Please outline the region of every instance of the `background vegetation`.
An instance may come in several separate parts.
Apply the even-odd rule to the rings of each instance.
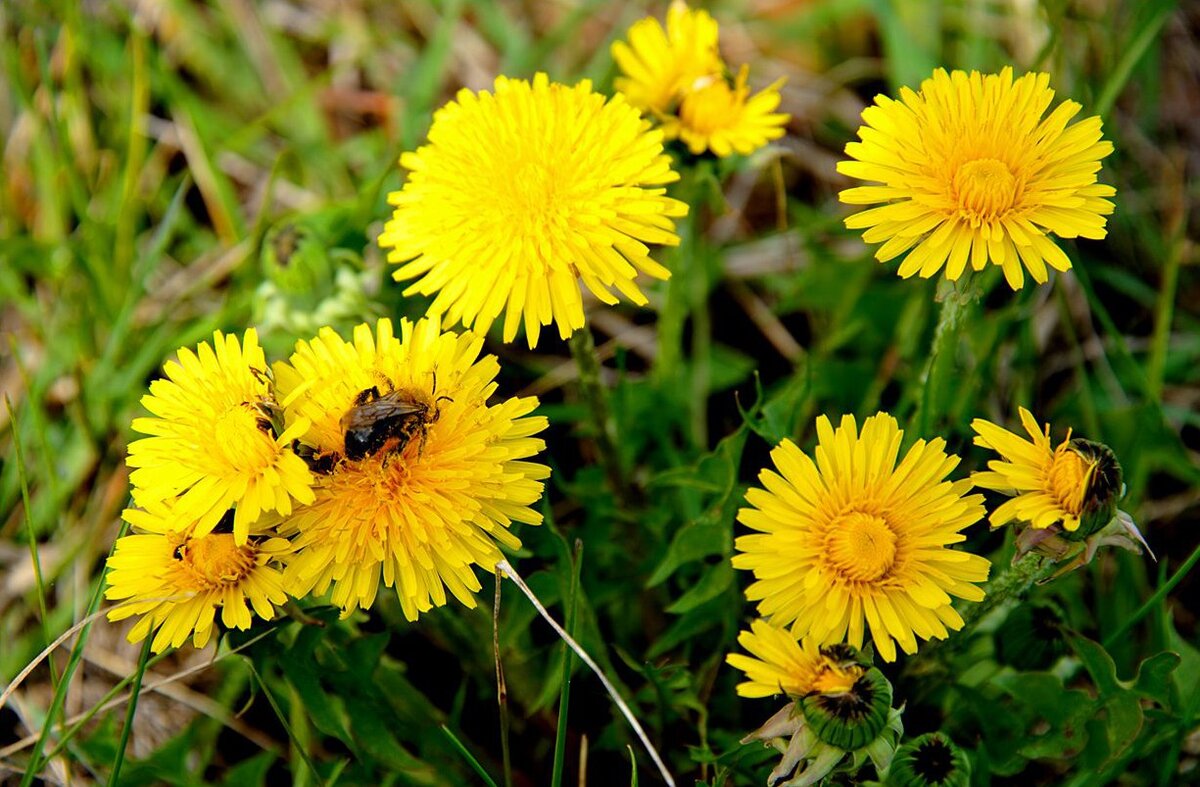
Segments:
[[[1068,635],[1052,663],[1014,665],[990,630],[943,655],[927,672],[889,664],[910,734],[942,728],[971,752],[978,784],[1178,784],[1199,778],[1200,653],[1197,644],[1195,553],[1200,492],[1200,276],[1196,264],[1200,154],[1200,7],[1166,0],[732,0],[712,4],[728,62],[750,62],[756,87],[786,75],[782,108],[793,116],[787,137],[746,165],[708,163],[693,187],[703,202],[679,252],[666,255],[677,283],[651,288],[652,308],[594,308],[590,316],[632,489],[615,499],[600,467],[567,347],[544,333],[538,352],[490,341],[503,366],[501,393],[537,393],[550,420],[545,527],[520,530],[526,549],[512,562],[620,684],[683,784],[762,784],[774,755],[737,742],[776,709],[775,701],[738,699],[725,657],[751,613],[728,561],[741,495],[782,436],[810,447],[816,414],[894,412],[903,424],[915,410],[937,307],[933,282],[901,281],[842,226],[835,164],[873,94],[915,84],[936,66],[1049,71],[1060,96],[1079,100],[1117,146],[1101,177],[1118,189],[1108,240],[1070,245],[1075,272],[1013,294],[992,276],[958,347],[954,390],[932,391],[931,428],[976,468],[985,458],[968,440],[972,416],[1014,424],[1017,406],[1113,447],[1124,466],[1131,511],[1159,560],[1112,552],[1034,595],[1056,607]],[[497,73],[612,83],[608,42],[666,3],[605,3],[594,0],[220,1],[9,0],[0,5],[2,173],[0,206],[0,456],[0,685],[6,685],[46,644],[93,608],[129,486],[123,455],[145,386],[176,347],[258,322],[277,358],[299,337],[280,326],[342,297],[341,330],[374,314],[421,315],[427,302],[402,298],[373,243],[401,177],[396,158],[422,140],[433,110],[462,86],[487,87]],[[344,623],[324,607],[310,610],[324,628],[285,619],[233,638],[234,656],[182,649],[152,664],[144,683],[194,670],[142,697],[119,781],[123,784],[483,784],[471,761],[502,782],[504,754],[493,657],[490,577],[476,610],[452,604],[408,625],[390,595]],[[509,586],[500,605],[498,643],[507,681],[507,742],[515,785],[548,785],[557,759],[573,784],[585,754],[590,784],[629,784],[631,749],[648,784],[657,778],[593,677],[566,664],[562,645]],[[125,704],[99,713],[67,740],[50,735],[43,778],[52,783],[108,781],[124,739]],[[68,649],[32,674],[0,711],[0,778],[19,780],[68,658]],[[59,720],[84,714],[135,671],[139,648],[124,642],[124,625],[93,624]],[[292,243],[351,270],[368,295],[356,300],[327,277],[292,295],[263,289],[272,255],[293,253]],[[1004,566],[1012,553],[1005,534],[978,526],[969,545]]]

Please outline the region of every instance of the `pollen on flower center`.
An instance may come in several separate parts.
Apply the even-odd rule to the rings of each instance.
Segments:
[[[832,565],[839,574],[847,580],[869,582],[884,576],[892,568],[896,555],[896,536],[883,518],[862,512],[855,511],[841,515],[834,520],[826,537],[824,547]]]
[[[987,220],[1004,213],[1013,207],[1017,194],[1017,180],[1007,165],[1001,161],[989,158],[971,160],[960,166],[954,176],[953,185],[960,211],[977,220]]]
[[[812,691],[824,694],[838,694],[850,691],[863,672],[863,668],[857,665],[846,667],[826,663],[821,668],[813,681]]]
[[[1055,452],[1048,471],[1049,487],[1063,509],[1072,514],[1077,515],[1081,513],[1087,485],[1090,466],[1078,453],[1069,449],[1064,445]]]
[[[236,545],[233,534],[216,533],[198,538],[186,539],[177,551],[181,566],[190,578],[203,590],[223,585],[235,585],[251,572],[256,564],[256,547],[249,543],[240,547]]]

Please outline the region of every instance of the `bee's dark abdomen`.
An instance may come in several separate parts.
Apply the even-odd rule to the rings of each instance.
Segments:
[[[355,460],[363,459],[378,450],[386,439],[386,436],[382,436],[374,430],[352,430],[346,430],[344,444],[345,454],[348,459]]]

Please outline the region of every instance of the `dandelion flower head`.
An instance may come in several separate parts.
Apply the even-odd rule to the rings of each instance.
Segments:
[[[977,585],[986,579],[990,565],[985,558],[947,547],[966,538],[960,532],[983,517],[982,495],[968,495],[972,482],[945,480],[960,460],[944,452],[944,440],[918,440],[897,464],[903,433],[892,416],[881,413],[866,419],[859,433],[854,417],[845,415],[836,431],[824,415],[817,420],[816,462],[787,439],[770,454],[778,471],[766,469],[758,477],[764,488],[751,488],[745,497],[750,506],[738,511],[738,521],[757,532],[736,538],[733,567],[752,571],[756,580],[747,589],[747,598],[758,603],[758,612],[776,626],[791,626],[793,635],[820,645],[845,641],[861,649],[867,628],[879,654],[889,662],[896,658],[896,642],[909,655],[917,650],[917,639],[943,638],[964,624],[951,605],[951,596],[979,602],[985,594]]]
[[[235,507],[233,536],[238,544],[245,544],[251,524],[266,510],[287,516],[295,503],[312,503],[312,477],[304,462],[290,450],[291,442],[308,426],[301,421],[277,435],[273,421],[275,399],[262,348],[258,345],[256,331],[249,329],[240,343],[237,336],[214,332],[213,343],[201,342],[195,350],[180,348],[177,360],[164,364],[165,379],[154,380],[141,403],[153,416],[134,419],[132,429],[148,436],[130,443],[128,456],[135,503],[143,506],[174,501],[167,509],[176,518],[170,529],[194,528],[198,536],[209,532],[231,507]]]
[[[619,41],[612,44],[613,57],[625,76],[615,79],[615,87],[633,104],[659,120],[666,139],[681,139],[694,156],[710,151],[717,156],[747,155],[783,135],[788,115],[775,112],[781,101],[780,80],[751,97],[748,85],[748,67],[743,64],[732,84],[726,73],[728,69],[717,53],[718,26],[706,11],[692,11],[680,0],[669,6],[665,31],[655,18],[638,20],[628,31],[628,42]]]
[[[388,197],[395,210],[379,239],[391,262],[402,263],[393,276],[398,280],[417,279],[404,293],[437,294],[429,311],[483,334],[503,312],[505,342],[513,341],[523,321],[529,347],[535,347],[542,326],[554,323],[564,339],[585,323],[580,283],[605,304],[616,304],[619,294],[641,306],[648,301],[635,282],[639,272],[664,280],[670,272],[651,258],[649,244],[678,245],[673,219],[686,215],[687,205],[666,196],[665,185],[679,179],[662,147],[663,137],[620,95],[607,100],[585,80],[574,86],[553,83],[542,73],[531,82],[498,77],[493,92],[465,90],[435,113],[427,144],[399,159],[409,173],[403,188]]]
[[[972,426],[976,433],[975,444],[996,451],[1002,458],[988,462],[988,471],[976,472],[972,480],[979,487],[1003,492],[1013,497],[993,510],[989,518],[991,527],[998,527],[1015,520],[1027,522],[1035,529],[1044,529],[1059,523],[1066,532],[1076,532],[1085,518],[1097,514],[1104,520],[1095,524],[1104,525],[1115,512],[1116,500],[1120,493],[1121,477],[1119,465],[1108,449],[1088,441],[1072,440],[1070,430],[1058,447],[1051,444],[1049,423],[1042,428],[1029,410],[1022,407],[1018,411],[1029,440],[984,419],[974,419]]]
[[[680,100],[697,82],[722,74],[725,67],[718,53],[719,28],[715,20],[705,10],[691,10],[683,0],[677,0],[668,7],[665,29],[656,18],[648,17],[635,22],[627,32],[628,41],[615,41],[611,48],[614,59],[624,75],[615,79],[614,86],[634,107],[657,115],[663,115],[674,111]]]
[[[686,144],[692,154],[699,155],[708,149],[721,158],[736,153],[746,155],[783,136],[787,115],[774,112],[780,102],[781,79],[753,96],[749,96],[748,68],[743,65],[734,84],[730,85],[724,78],[711,79],[683,97],[678,115],[663,119],[663,130],[668,139],[679,138]]]
[[[846,153],[852,160],[838,163],[839,173],[876,184],[841,191],[840,201],[854,205],[878,205],[847,217],[846,227],[863,230],[866,243],[883,243],[874,254],[883,263],[906,253],[898,275],[930,277],[943,270],[948,279],[957,280],[969,264],[977,272],[989,263],[1000,266],[1013,290],[1023,287],[1026,270],[1038,284],[1048,281],[1047,266],[1064,272],[1072,266],[1069,257],[1050,237],[1099,239],[1106,235],[1106,216],[1113,211],[1114,188],[1096,182],[1102,159],[1113,151],[1112,143],[1102,140],[1101,119],[1094,115],[1068,126],[1082,105],[1064,100],[1044,117],[1054,98],[1048,73],[1031,73],[1014,80],[1011,67],[998,74],[937,70],[916,91],[902,87],[899,100],[880,95],[864,112],[858,141],[847,144]]]
[[[463,604],[474,607],[474,595],[480,588],[473,566],[491,570],[502,557],[498,545],[517,550],[521,541],[509,530],[513,523],[539,524],[542,516],[530,507],[540,499],[549,468],[526,460],[544,449],[543,440],[533,437],[548,425],[544,417],[530,415],[538,403],[536,397],[509,398],[489,406],[499,366],[494,356],[479,357],[484,339],[469,333],[442,332],[437,319],[403,320],[397,337],[389,320],[381,319],[376,326],[358,325],[349,343],[327,327],[313,340],[299,342],[289,362],[276,364],[275,372],[287,419],[311,423],[301,443],[323,467],[317,474],[314,503],[295,512],[282,527],[285,533],[294,534],[299,552],[286,571],[289,592],[298,596],[332,590],[332,601],[346,612],[373,605],[380,582],[395,589],[407,619],[447,602],[447,590]],[[366,390],[381,396],[397,395],[422,406],[422,416],[403,443],[393,440],[355,459],[346,452],[346,419]]]
[[[740,696],[752,698],[766,697],[782,693],[794,698],[813,693],[831,694],[849,691],[863,672],[863,668],[855,664],[847,664],[815,646],[811,640],[798,641],[786,630],[760,619],[751,622],[751,630],[739,633],[738,642],[750,655],[734,653],[727,656],[726,662],[745,673],[748,679],[736,688]]]
[[[123,517],[132,525],[135,533],[119,538],[108,561],[106,599],[123,601],[108,612],[109,621],[141,615],[127,637],[135,643],[156,632],[150,648],[155,652],[183,645],[190,637],[197,648],[204,647],[212,637],[219,609],[221,624],[228,629],[248,630],[255,616],[268,621],[275,616],[275,606],[286,602],[281,568],[294,550],[287,539],[276,537],[267,523],[274,524],[278,517],[270,514],[251,526],[249,537],[239,545],[232,532],[211,531],[206,533],[192,527],[174,531],[178,517],[169,504],[154,503],[143,509],[127,509]]]

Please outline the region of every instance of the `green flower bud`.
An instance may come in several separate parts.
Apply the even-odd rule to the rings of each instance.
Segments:
[[[1104,444],[1080,438],[1069,440],[1066,450],[1081,459],[1083,471],[1082,505],[1080,511],[1080,526],[1077,530],[1064,532],[1064,537],[1073,541],[1081,541],[1105,527],[1116,516],[1118,503],[1124,491],[1122,471],[1115,454]]]
[[[833,694],[809,694],[798,701],[807,723],[820,740],[847,751],[859,749],[871,743],[887,725],[893,694],[892,686],[877,668],[871,667],[863,673],[848,692]]]
[[[946,736],[939,732],[924,734],[899,748],[888,770],[884,783],[888,787],[970,787],[970,763],[965,754]]]
[[[1024,671],[1049,669],[1068,650],[1063,634],[1066,618],[1058,605],[1046,600],[1018,605],[996,632],[995,638],[998,661]]]

